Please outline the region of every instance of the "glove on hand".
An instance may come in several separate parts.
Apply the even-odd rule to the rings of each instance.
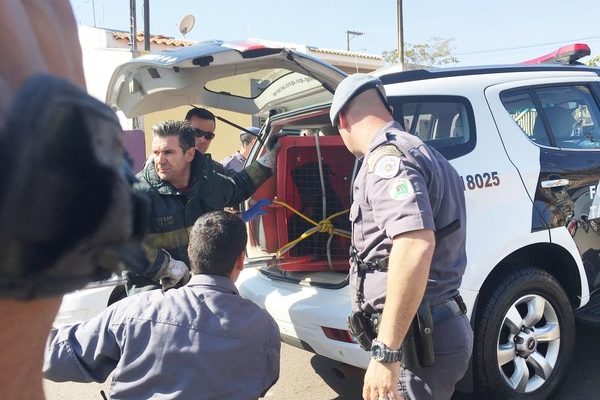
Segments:
[[[268,199],[261,199],[251,207],[245,211],[240,214],[241,219],[245,222],[249,222],[256,218],[257,216],[267,214],[268,212],[267,206],[272,204],[272,201]]]
[[[275,167],[277,159],[277,155],[281,144],[279,140],[279,136],[273,136],[276,139],[270,138],[267,144],[267,151],[264,155],[257,159],[257,162],[265,167],[273,169]],[[275,141],[275,143],[272,142]]]
[[[183,285],[188,282],[190,278],[190,272],[186,264],[181,261],[173,259],[169,253],[162,248],[157,255],[157,258],[162,258],[161,262],[162,262],[160,269],[154,279],[155,281],[159,281],[165,291],[176,286],[181,280]]]

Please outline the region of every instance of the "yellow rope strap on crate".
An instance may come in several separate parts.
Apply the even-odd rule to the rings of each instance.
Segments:
[[[349,213],[349,208],[333,214],[325,219],[317,222],[302,213],[286,203],[275,198],[272,203],[282,206],[288,209],[315,226],[315,227],[308,230],[297,238],[289,242],[277,250],[277,257],[279,257],[288,251],[301,241],[316,233],[326,233],[330,235],[336,235],[351,239],[350,232],[344,230],[335,228],[331,220],[345,213]]]

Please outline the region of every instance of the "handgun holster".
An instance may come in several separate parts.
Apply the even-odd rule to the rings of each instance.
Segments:
[[[349,330],[359,343],[359,345],[365,350],[370,352],[372,341],[376,338],[377,334],[371,320],[365,313],[361,311],[357,311],[352,313],[348,318]]]

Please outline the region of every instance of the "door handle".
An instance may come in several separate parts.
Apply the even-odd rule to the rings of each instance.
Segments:
[[[550,180],[542,181],[541,184],[542,188],[554,188],[559,187],[566,186],[570,184],[570,181],[567,179],[554,179]]]

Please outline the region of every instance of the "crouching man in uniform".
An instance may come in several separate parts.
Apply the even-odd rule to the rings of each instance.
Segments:
[[[381,80],[369,75],[356,73],[341,82],[335,93],[330,113],[332,125],[337,126],[347,148],[363,162],[353,185],[353,203],[350,213],[352,224],[351,291],[354,312],[349,319],[350,328],[361,344],[372,356],[364,379],[363,398],[368,400],[389,399],[450,399],[455,385],[466,372],[472,349],[473,336],[462,300],[458,291],[466,265],[465,240],[466,219],[464,193],[459,175],[443,156],[416,137],[403,131],[401,125],[394,121]]]
[[[99,315],[84,323],[52,330],[47,344],[44,371],[45,377],[53,381],[102,382],[115,370],[109,398],[114,399],[254,399],[264,395],[279,377],[280,341],[278,328],[272,317],[265,311],[250,301],[240,297],[234,283],[243,268],[247,236],[245,224],[238,216],[224,211],[214,211],[201,216],[190,231],[189,258],[193,275],[186,286],[164,292],[156,290],[144,292],[122,300],[112,305]]]

